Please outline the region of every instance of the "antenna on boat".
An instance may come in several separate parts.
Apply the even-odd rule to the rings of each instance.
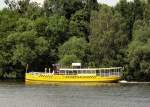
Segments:
[[[47,68],[45,68],[45,73],[47,73]]]
[[[28,70],[28,63],[26,66],[26,74]]]

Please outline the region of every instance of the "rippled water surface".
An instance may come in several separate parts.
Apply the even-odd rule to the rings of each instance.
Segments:
[[[114,84],[43,84],[45,85],[39,84],[29,84],[14,82],[0,82],[0,107],[150,107],[150,84],[118,84],[120,83]]]

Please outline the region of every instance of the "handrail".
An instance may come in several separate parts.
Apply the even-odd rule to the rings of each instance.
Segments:
[[[122,71],[125,69],[122,67],[113,67],[109,68],[81,68],[77,69],[71,68],[61,68],[57,71],[55,72],[54,70],[53,73],[49,73],[51,72],[47,73],[36,72],[32,72],[29,74],[38,75],[36,74],[49,75],[82,75],[80,74],[90,75],[94,74],[96,76],[100,76],[102,77],[107,76],[105,77],[112,76],[120,76],[122,75]]]
[[[61,68],[58,70],[67,70],[65,71],[76,70],[74,71],[78,70],[82,71],[87,70],[110,70],[119,69],[123,69],[123,67],[112,67],[110,68],[77,68],[79,69],[73,68]]]

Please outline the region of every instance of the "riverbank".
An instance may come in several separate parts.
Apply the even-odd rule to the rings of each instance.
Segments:
[[[25,76],[25,73],[24,72],[14,71],[12,72],[0,72],[0,80],[24,80]]]

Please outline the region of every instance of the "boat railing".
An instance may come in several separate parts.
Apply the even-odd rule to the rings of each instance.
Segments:
[[[35,75],[71,75],[86,76],[99,76],[103,77],[118,76],[118,77],[122,76],[122,75],[124,68],[122,67],[114,67],[112,68],[81,68],[77,69],[71,68],[61,68],[57,71],[53,71],[53,73],[48,72],[50,73],[44,72],[46,73],[40,72],[30,72],[30,74]]]
[[[123,67],[114,67],[112,68],[86,68],[74,69],[68,68],[70,69],[66,68],[61,68],[60,70],[60,74],[65,75],[81,75],[82,74],[88,75],[92,74],[90,75],[96,74],[94,75],[103,77],[112,76],[120,76],[118,77],[122,76]]]

